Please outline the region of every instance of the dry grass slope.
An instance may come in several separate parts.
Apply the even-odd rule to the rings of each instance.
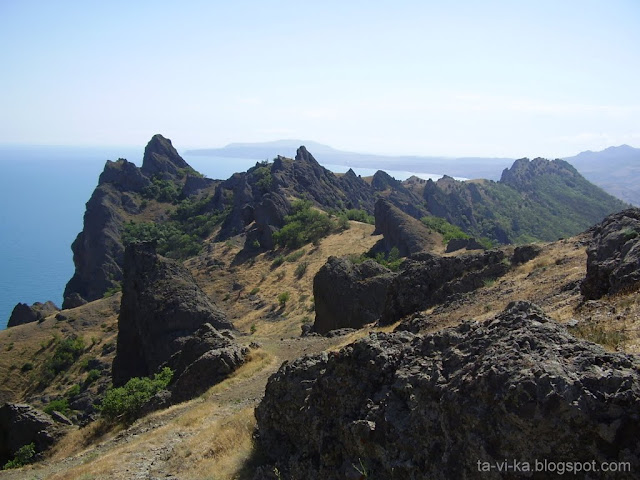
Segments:
[[[379,328],[369,327],[338,338],[299,337],[301,323],[313,321],[312,278],[330,255],[359,254],[369,249],[379,238],[372,236],[373,226],[351,221],[351,229],[324,239],[317,248],[310,245],[293,252],[260,253],[253,261],[233,263],[240,249],[240,239],[213,245],[185,263],[206,292],[232,316],[235,324],[243,334],[238,339],[242,343],[258,342],[262,347],[253,351],[249,361],[227,379],[198,398],[142,418],[126,429],[106,429],[100,421],[72,432],[41,463],[11,472],[0,472],[0,478],[77,479],[107,479],[111,480],[143,478],[216,479],[251,478],[254,465],[260,458],[254,447],[252,437],[255,422],[253,410],[262,397],[267,379],[285,360],[292,360],[302,355],[337,349]],[[540,256],[454,302],[427,310],[434,330],[470,319],[484,320],[503,310],[510,301],[524,299],[538,303],[555,321],[577,325],[569,328],[577,335],[602,343],[609,349],[640,353],[640,303],[636,292],[608,297],[598,301],[583,303],[577,286],[585,274],[585,238],[577,237],[544,245]],[[14,378],[9,365],[34,360],[34,372],[47,350],[41,351],[40,342],[46,342],[55,333],[62,335],[79,334],[91,345],[90,337],[96,336],[96,343],[85,355],[97,355],[105,343],[114,342],[119,294],[64,313],[76,320],[58,323],[52,316],[43,322],[0,332],[0,391],[6,398],[20,398],[27,393],[28,376]],[[84,374],[73,367],[46,391],[61,392]],[[293,259],[273,268],[274,258],[281,253]],[[278,294],[289,291],[290,297],[283,307],[279,305]],[[295,272],[302,261],[307,263],[305,274],[297,276]],[[382,331],[391,331],[396,326],[387,326]]]

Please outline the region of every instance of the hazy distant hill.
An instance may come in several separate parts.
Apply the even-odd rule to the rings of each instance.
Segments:
[[[317,158],[323,164],[330,164],[386,170],[402,170],[419,173],[435,173],[472,179],[481,178],[492,180],[499,180],[503,169],[511,166],[516,159],[509,158],[469,157],[460,158],[429,156],[388,156],[341,151],[317,142],[291,139],[260,143],[234,143],[221,148],[201,149],[186,151],[191,155],[205,155],[241,158],[262,159],[273,159],[276,155],[294,156],[297,148],[304,144]],[[584,177],[610,194],[634,205],[640,206],[640,150],[626,145],[611,147],[599,152],[588,151],[564,159],[573,165]]]
[[[444,174],[455,177],[476,178],[482,178],[498,180],[503,169],[509,167],[515,159],[503,158],[492,158],[470,157],[459,158],[431,156],[390,156],[350,152],[338,150],[326,145],[312,141],[298,140],[291,139],[260,143],[233,143],[221,148],[187,150],[186,155],[199,155],[229,157],[235,158],[272,159],[278,155],[289,156],[294,156],[298,147],[304,145],[311,151],[321,164],[329,164],[385,170],[402,170],[419,173],[435,173]]]
[[[640,149],[625,145],[610,147],[600,152],[586,151],[575,156],[565,159],[573,165],[589,180],[611,194],[636,206],[640,206]]]

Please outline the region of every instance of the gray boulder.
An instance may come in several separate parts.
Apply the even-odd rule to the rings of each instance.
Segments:
[[[515,247],[513,255],[511,261],[513,265],[520,265],[526,263],[540,255],[542,251],[542,247],[535,245],[532,244]]]
[[[170,358],[167,365],[175,372],[169,389],[172,393],[175,401],[183,401],[201,394],[209,388],[219,382],[244,363],[245,357],[249,352],[249,348],[238,345],[233,339],[231,335],[226,335],[217,330],[210,323],[204,323],[191,337],[187,338],[180,350]]]
[[[398,479],[505,478],[496,468],[481,474],[478,461],[498,466],[506,459],[527,462],[533,472],[536,460],[551,462],[627,462],[631,472],[617,474],[616,478],[636,478],[640,463],[640,362],[636,356],[607,352],[599,346],[575,338],[531,303],[517,301],[493,319],[481,323],[469,322],[425,336],[405,332],[371,335],[336,352],[307,356],[282,366],[268,381],[264,399],[256,410],[259,444],[272,465],[259,471],[255,478],[266,478],[276,465],[284,478],[329,479],[360,478],[365,469],[372,478]],[[556,478],[557,472],[536,472],[532,478]],[[588,478],[610,478],[610,473],[594,472]]]
[[[313,331],[323,334],[335,329],[346,328],[361,328],[363,325],[377,321],[383,311],[388,288],[395,274],[372,260],[367,260],[360,264],[355,264],[348,259],[332,257],[320,269],[314,278],[313,289],[316,316]]]
[[[637,288],[640,284],[640,209],[632,208],[609,216],[602,222],[592,229],[593,238],[587,250],[587,274],[581,286],[581,292],[586,299],[597,299],[605,295],[619,292],[628,289]]]
[[[455,238],[450,240],[447,244],[446,253],[450,253],[464,249],[469,250],[485,250],[487,249],[474,238]]]
[[[0,408],[0,467],[13,458],[20,448],[31,443],[35,444],[36,454],[45,451],[57,441],[64,431],[60,426],[55,424],[51,417],[43,412],[27,404],[7,403]]]
[[[44,302],[46,303],[36,302],[30,306],[24,303],[18,303],[14,308],[7,324],[7,328],[32,322],[44,320],[48,316],[53,314],[59,311],[59,308],[51,301]]]

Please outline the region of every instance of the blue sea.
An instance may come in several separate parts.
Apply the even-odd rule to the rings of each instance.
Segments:
[[[71,243],[82,229],[85,204],[96,186],[107,159],[125,158],[141,166],[144,147],[0,146],[0,329],[4,329],[14,306],[19,302],[30,304],[50,300],[60,307],[64,288],[74,271],[71,248]],[[182,155],[193,168],[211,178],[226,179],[235,172],[244,171],[256,164],[257,159],[246,159]],[[408,178],[412,172],[387,171],[398,179]],[[324,165],[335,172],[344,172],[349,168],[337,165]],[[365,176],[373,174],[374,170],[353,168],[357,174]],[[418,174],[422,177],[439,177],[439,175]]]

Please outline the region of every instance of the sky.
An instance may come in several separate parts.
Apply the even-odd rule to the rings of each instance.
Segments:
[[[587,1],[427,1],[380,0],[266,1],[58,1],[0,0],[0,143],[75,145],[144,145],[156,132],[167,136],[180,151],[190,148],[219,147],[234,142],[257,142],[291,138],[318,141],[336,148],[367,153],[407,155],[534,157],[558,158],[621,144],[640,146],[640,2],[636,0]]]

